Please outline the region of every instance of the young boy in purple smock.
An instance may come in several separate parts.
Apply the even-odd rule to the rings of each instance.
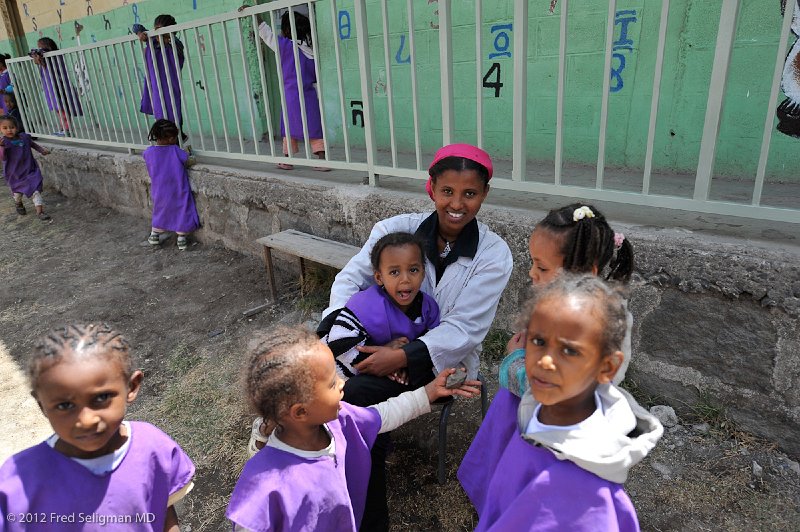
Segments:
[[[190,459],[177,444],[157,428],[147,423],[124,421],[127,407],[138,395],[143,376],[142,371],[132,369],[129,344],[123,336],[104,324],[73,324],[52,331],[39,342],[28,365],[32,394],[56,433],[43,442],[9,458],[0,469],[0,529],[8,531],[64,529],[90,531],[121,530],[178,530],[178,518],[173,505],[191,490],[195,469]]]
[[[283,81],[283,93],[288,119],[288,132],[281,112],[281,134],[283,138],[283,152],[285,156],[298,154],[298,141],[305,139],[300,100],[302,92],[310,151],[320,159],[325,159],[325,149],[320,111],[320,105],[316,88],[315,54],[313,48],[310,21],[308,17],[294,10],[296,43],[292,38],[290,11],[282,13],[280,28],[281,34],[276,37],[270,25],[263,20],[258,27],[259,36],[268,47],[280,53],[280,63]],[[288,170],[294,169],[292,164],[279,163],[278,168]],[[298,67],[300,72],[301,86],[299,91],[297,79]],[[295,45],[298,50],[298,63],[295,63],[294,52]],[[315,170],[328,171],[328,168],[316,167]],[[289,139],[291,139],[291,154],[289,150]],[[240,6],[240,11],[249,6]]]
[[[19,127],[17,120],[10,116],[2,116],[0,120],[0,158],[3,162],[4,177],[12,193],[17,213],[24,216],[27,212],[22,200],[23,196],[31,198],[33,202],[38,218],[43,221],[50,221],[50,216],[44,212],[44,201],[41,195],[43,187],[43,178],[38,165],[32,153],[33,148],[43,155],[48,155],[50,151],[34,142],[27,133],[18,133]]]
[[[480,517],[476,530],[585,531],[605,530],[639,531],[635,510],[622,485],[631,467],[643,459],[654,447],[663,432],[662,425],[626,392],[611,383],[623,360],[622,344],[627,328],[626,309],[623,296],[594,275],[563,273],[549,284],[537,289],[522,314],[525,337],[525,366],[529,387],[521,399],[501,388],[459,468],[458,478]]]
[[[318,328],[318,333],[334,354],[340,376],[348,378],[358,374],[358,365],[370,354],[359,352],[358,347],[366,345],[387,345],[394,341],[398,347],[416,339],[439,325],[439,307],[435,300],[420,289],[425,277],[424,242],[417,236],[404,232],[388,233],[377,241],[370,254],[376,284],[351,296],[345,307],[328,315]]]
[[[185,59],[184,44],[174,36],[175,45],[173,50],[173,37],[169,35],[164,35],[148,38],[146,27],[140,24],[135,24],[132,29],[142,42],[146,43],[144,54],[145,64],[147,71],[145,79],[140,107],[140,111],[157,119],[167,119],[179,125],[184,143],[189,138],[183,133],[182,96],[180,81],[180,72],[183,67]],[[163,14],[156,17],[154,21],[154,30],[177,24],[175,19],[172,15]]]
[[[153,246],[160,245],[160,234],[169,230],[177,233],[177,248],[184,251],[188,246],[187,235],[198,228],[200,224],[186,168],[193,162],[189,155],[177,145],[178,127],[170,120],[160,119],[154,123],[149,133],[149,140],[158,144],[149,147],[142,153],[151,179],[151,196],[153,204],[151,231],[148,241]]]
[[[352,531],[358,530],[363,512],[371,466],[370,449],[378,433],[391,430],[430,410],[430,403],[438,398],[457,395],[473,398],[479,391],[479,381],[467,381],[455,390],[444,387],[447,378],[455,369],[445,370],[426,386],[369,408],[357,407],[343,402],[343,381],[338,375],[331,351],[313,332],[300,329],[281,328],[256,340],[252,346],[246,373],[246,392],[253,408],[266,420],[275,424],[266,445],[247,462],[234,490],[226,514],[236,530],[275,531],[323,530]]]

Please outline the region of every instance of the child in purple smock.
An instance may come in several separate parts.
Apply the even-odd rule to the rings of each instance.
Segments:
[[[38,165],[32,153],[33,148],[43,155],[48,155],[51,151],[36,144],[27,133],[18,133],[19,126],[15,118],[8,116],[2,116],[0,122],[0,158],[3,162],[3,171],[6,182],[11,190],[17,213],[24,216],[27,212],[22,201],[23,195],[32,198],[38,218],[43,221],[47,221],[51,218],[44,210],[44,201],[41,195],[43,187],[43,178]]]
[[[6,87],[6,92],[2,93],[2,98],[6,111],[5,115],[14,118],[18,127],[18,131],[23,134],[24,128],[22,125],[22,118],[17,103],[15,95],[13,92],[13,86]]]
[[[256,340],[252,345],[246,372],[245,388],[252,407],[275,426],[265,446],[247,462],[233,492],[226,514],[237,530],[282,532],[307,530],[356,531],[360,525],[371,467],[370,450],[378,433],[388,431],[430,410],[430,403],[438,398],[458,395],[473,398],[479,391],[479,381],[467,381],[460,388],[446,389],[445,382],[454,369],[445,370],[426,386],[368,408],[354,406],[343,402],[343,381],[338,375],[331,351],[313,332],[300,329],[281,328]]]
[[[276,37],[270,25],[263,20],[259,25],[258,31],[260,37],[269,48],[279,52],[283,82],[283,93],[288,119],[288,132],[282,112],[280,126],[283,139],[283,152],[285,156],[296,156],[298,152],[298,140],[304,140],[304,130],[308,133],[310,151],[320,159],[325,159],[325,151],[319,101],[316,88],[315,55],[313,48],[310,21],[308,17],[294,10],[284,12],[281,17],[280,34]],[[292,42],[290,12],[294,12],[296,42]],[[299,94],[302,93],[307,121],[304,129]],[[279,163],[278,168],[288,170],[294,169],[292,164]],[[297,71],[299,67],[302,85],[298,91]],[[298,64],[295,63],[294,52],[295,44],[298,50]],[[314,167],[315,170],[328,171],[330,168]],[[240,6],[240,11],[249,6]],[[291,149],[288,145],[291,138]]]
[[[52,331],[39,341],[28,366],[32,394],[56,433],[45,441],[12,456],[0,468],[0,529],[10,532],[28,530],[75,530],[90,531],[123,530],[177,530],[179,520],[173,505],[191,490],[195,467],[177,443],[149,423],[124,421],[127,407],[137,397],[143,377],[142,371],[133,370],[128,341],[105,324],[73,324]]]
[[[189,137],[183,133],[182,96],[180,81],[180,74],[185,60],[184,45],[178,38],[171,35],[164,35],[148,38],[145,27],[140,24],[135,24],[132,30],[146,46],[144,52],[144,58],[147,71],[144,82],[140,111],[157,119],[165,118],[177,124],[181,131],[182,141],[186,141]],[[156,30],[177,24],[175,19],[172,15],[163,14],[156,17],[153,25]],[[175,45],[173,50],[173,37]]]
[[[169,120],[161,119],[154,123],[149,133],[149,140],[158,144],[149,147],[142,153],[151,179],[151,196],[153,204],[151,231],[148,241],[152,246],[160,245],[160,234],[166,231],[173,231],[177,233],[177,245],[179,250],[185,250],[188,246],[187,235],[200,226],[199,220],[186,168],[194,162],[187,153],[178,146],[177,137],[179,132],[177,126]]]
[[[39,66],[41,79],[46,101],[49,109],[56,112],[62,129],[53,133],[60,136],[70,135],[70,117],[83,115],[82,107],[79,98],[70,81],[65,60],[63,55],[48,56],[48,52],[58,51],[58,47],[54,40],[46,36],[37,41],[38,49],[30,51],[30,55],[34,63]]]
[[[400,346],[414,340],[439,325],[439,307],[435,300],[420,289],[425,277],[425,264],[424,243],[419,237],[407,232],[388,233],[377,241],[370,254],[376,284],[351,296],[345,307],[328,315],[316,330],[335,355],[339,375],[345,379],[358,374],[357,365],[368,357],[370,353],[361,353],[358,348],[365,345],[387,345],[394,341]],[[403,376],[396,373],[395,378]]]
[[[8,54],[0,54],[0,96],[6,92],[6,88],[11,85],[10,74],[7,69],[6,61],[12,57]],[[8,109],[4,101],[0,101],[0,107],[2,110],[2,114],[8,114]]]
[[[521,399],[501,387],[458,470],[459,481],[476,509],[479,519],[476,530],[585,531],[605,530],[639,531],[635,510],[622,485],[631,467],[642,460],[654,447],[663,432],[662,425],[626,392],[611,383],[623,360],[621,348],[627,325],[624,297],[595,276],[564,273],[549,284],[539,287],[521,315],[526,330],[525,367],[529,388]]]

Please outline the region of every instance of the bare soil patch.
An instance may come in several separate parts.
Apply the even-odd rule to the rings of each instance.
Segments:
[[[51,327],[73,321],[102,320],[114,325],[131,339],[138,363],[146,375],[142,394],[132,408],[130,418],[149,420],[167,432],[189,453],[197,466],[196,488],[178,511],[186,530],[230,530],[222,513],[246,457],[245,448],[251,419],[245,410],[238,383],[245,345],[254,332],[278,322],[302,323],[324,306],[324,286],[300,300],[293,271],[278,271],[285,298],[249,319],[241,313],[266,301],[267,288],[260,260],[217,247],[194,244],[185,252],[178,252],[173,237],[154,250],[146,242],[149,221],[123,215],[98,205],[47,194],[53,224],[43,224],[32,216],[16,216],[10,198],[0,204],[0,216],[5,230],[0,234],[0,274],[6,281],[0,290],[0,342],[8,349],[2,372],[21,368],[36,339]],[[708,419],[709,427],[693,427],[704,420],[700,415],[668,430],[653,455],[634,469],[626,487],[636,504],[643,530],[797,530],[800,516],[800,467],[770,445],[724,425],[724,415]],[[438,412],[421,418],[394,432],[394,453],[390,456],[389,487],[394,530],[472,530],[477,519],[455,477],[456,469],[481,421],[478,400],[458,402],[449,426],[448,479],[443,487],[436,482],[436,445]],[[41,441],[44,419],[28,398],[28,386],[18,377],[0,388],[0,404],[21,404],[9,420],[4,408],[0,436],[0,451],[12,452]],[[488,356],[484,370],[491,392],[495,390],[497,355]],[[33,426],[28,435],[15,429],[20,426]]]

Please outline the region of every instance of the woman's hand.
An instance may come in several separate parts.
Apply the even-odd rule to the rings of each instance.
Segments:
[[[455,368],[449,368],[438,374],[436,378],[425,386],[425,390],[429,400],[432,403],[438,399],[454,395],[458,395],[469,398],[474,397],[480,393],[481,382],[477,380],[467,380],[459,387],[451,389],[446,388],[447,377],[457,371]]]
[[[526,331],[521,331],[512,336],[507,345],[506,354],[509,354],[521,348],[524,349],[526,344]]]
[[[407,360],[405,352],[399,348],[394,348],[387,346],[357,346],[358,350],[363,353],[370,353],[369,357],[354,366],[360,373],[378,376],[386,376],[407,366]]]

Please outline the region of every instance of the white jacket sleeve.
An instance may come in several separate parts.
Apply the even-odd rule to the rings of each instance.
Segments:
[[[383,402],[370,407],[378,411],[382,422],[379,434],[391,431],[416,418],[431,411],[431,405],[424,387],[421,387],[413,391],[405,392],[398,396],[389,399]]]

